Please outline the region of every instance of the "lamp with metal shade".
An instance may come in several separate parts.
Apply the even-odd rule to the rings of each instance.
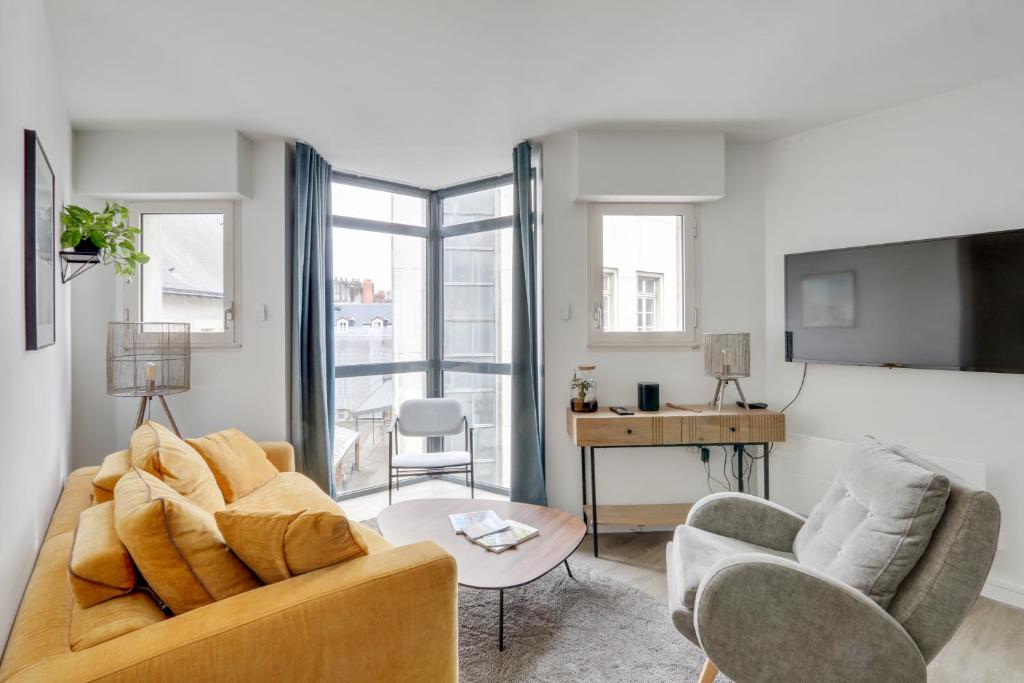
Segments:
[[[718,380],[714,397],[708,404],[714,406],[720,411],[726,390],[730,383],[734,383],[745,408],[749,407],[739,382],[740,378],[750,377],[750,333],[709,333],[704,335],[705,369],[706,374]]]
[[[188,391],[190,387],[190,324],[163,322],[109,322],[107,338],[107,395],[141,398],[133,431],[141,425],[153,398],[158,397],[173,430],[181,436],[164,396]]]

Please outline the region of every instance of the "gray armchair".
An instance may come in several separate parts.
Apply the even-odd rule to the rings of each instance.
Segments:
[[[738,683],[859,681],[916,682],[927,680],[926,667],[957,630],[980,593],[993,560],[1001,515],[995,498],[903,448],[866,439],[858,443],[821,502],[806,519],[780,506],[756,497],[735,493],[714,494],[697,502],[667,548],[669,599],[673,623],[684,636],[703,649],[707,657],[700,683],[710,682],[719,670]]]

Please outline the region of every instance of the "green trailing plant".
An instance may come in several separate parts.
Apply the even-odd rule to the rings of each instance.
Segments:
[[[120,204],[107,202],[104,210],[95,212],[76,205],[65,205],[61,214],[61,222],[63,229],[61,236],[62,249],[76,249],[80,251],[98,251],[104,265],[113,264],[116,274],[130,278],[134,275],[137,265],[147,263],[150,258],[136,247],[137,239],[141,233],[140,229],[128,225],[128,208]]]
[[[577,394],[578,400],[581,404],[585,401],[587,393],[594,387],[594,382],[591,378],[579,377],[575,372],[571,382],[571,387]]]

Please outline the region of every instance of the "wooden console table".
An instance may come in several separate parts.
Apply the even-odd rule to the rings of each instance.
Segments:
[[[597,506],[595,450],[599,448],[720,446],[731,446],[736,451],[745,446],[760,446],[762,450],[763,476],[762,490],[765,498],[769,496],[769,444],[785,441],[785,418],[782,413],[769,410],[749,410],[736,406],[723,406],[721,410],[705,404],[693,404],[678,408],[662,407],[659,411],[645,412],[632,408],[634,415],[620,416],[603,407],[593,413],[575,413],[567,408],[567,430],[575,445],[580,447],[581,459],[584,522],[589,521],[593,535],[594,556],[598,557],[598,516],[602,523],[631,526],[680,524],[684,521],[691,504]],[[587,448],[590,448],[590,491],[591,505],[587,504]],[[743,456],[738,461],[739,491],[743,491]]]

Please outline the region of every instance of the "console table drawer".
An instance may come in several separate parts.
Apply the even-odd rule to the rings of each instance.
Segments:
[[[611,420],[599,419],[581,419],[576,422],[576,439],[580,445],[591,445],[595,446],[610,445],[649,445],[657,442],[654,438],[654,419],[650,417],[620,417]]]

